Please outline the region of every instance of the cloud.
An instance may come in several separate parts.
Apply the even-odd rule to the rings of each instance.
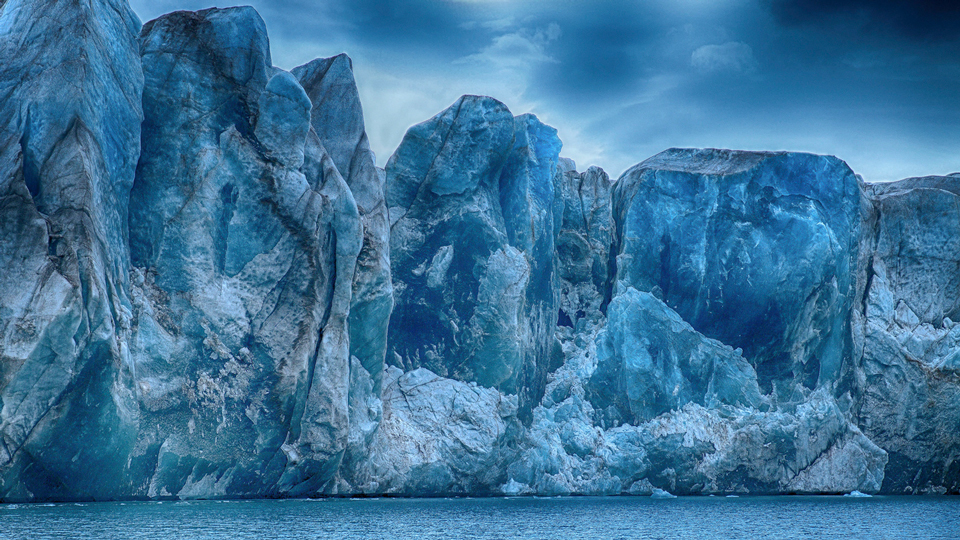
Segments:
[[[478,28],[483,28],[495,31],[503,31],[516,25],[515,17],[510,16],[498,19],[485,21],[471,20],[460,24],[460,28],[471,30]]]
[[[947,173],[960,169],[960,102],[955,97],[960,81],[960,6],[931,0],[570,0],[555,3],[538,0],[223,0],[255,5],[268,25],[275,63],[287,69],[311,59],[346,52],[353,58],[369,136],[383,165],[409,126],[431,117],[465,93],[490,95],[506,103],[514,114],[532,112],[559,130],[565,154],[584,166],[594,162],[613,174],[670,146],[701,146],[814,151],[839,155],[868,179],[891,179],[909,174]],[[169,10],[208,8],[211,0],[130,0],[144,21]]]
[[[757,67],[757,63],[754,57],[752,48],[747,44],[740,42],[729,42],[719,45],[703,45],[692,52],[690,61],[692,66],[699,71],[707,73],[720,72],[726,72],[747,73],[755,71]]]
[[[916,41],[935,42],[960,38],[960,2],[939,0],[764,0],[779,22],[786,25],[801,25],[810,27],[845,26],[850,30],[903,38]]]
[[[549,43],[559,38],[562,33],[560,27],[555,23],[550,23],[547,27],[533,31],[525,29],[515,32],[500,35],[494,38],[492,43],[477,53],[469,55],[455,61],[457,63],[468,64],[472,63],[484,65],[499,69],[529,70],[535,65],[541,63],[559,63],[545,52]]]

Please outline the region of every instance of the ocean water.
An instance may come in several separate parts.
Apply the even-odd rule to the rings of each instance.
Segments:
[[[697,497],[666,499],[644,497],[578,498],[405,499],[344,499],[265,501],[215,501],[0,505],[0,539],[160,539],[164,540],[213,539],[235,540],[356,539],[414,540],[443,539],[829,539],[960,539],[960,497],[876,497],[870,498],[789,496],[785,497]]]

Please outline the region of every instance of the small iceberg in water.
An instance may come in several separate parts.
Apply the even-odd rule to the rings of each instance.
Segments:
[[[672,494],[665,490],[658,488],[654,488],[651,495],[651,498],[658,499],[667,499],[676,498],[676,496]]]
[[[847,494],[843,495],[844,497],[865,498],[870,498],[873,496],[872,495],[861,492],[859,490],[855,490]]]
[[[532,491],[527,484],[517,482],[515,479],[511,478],[508,482],[501,487],[502,493],[506,496],[516,496],[528,494]]]

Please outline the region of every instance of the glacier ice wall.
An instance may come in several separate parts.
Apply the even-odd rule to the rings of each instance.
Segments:
[[[90,2],[9,0],[0,7],[0,152],[3,156],[0,189],[2,234],[0,238],[0,334],[0,490],[4,498],[121,496],[129,492],[130,478],[124,474],[128,454],[135,443],[139,414],[133,387],[134,364],[128,346],[133,328],[127,228],[127,208],[140,148],[142,74],[137,43],[140,22],[124,0]],[[101,474],[111,478],[109,485],[97,485]]]
[[[142,25],[123,0],[8,0],[0,5],[0,269],[0,501],[152,498],[279,497],[365,494],[442,495],[721,493],[956,493],[960,488],[960,336],[960,176],[931,177],[866,185],[838,158],[798,153],[671,149],[636,165],[615,182],[598,166],[577,172],[556,130],[489,97],[467,96],[408,132],[384,169],[375,167],[350,59],[343,54],[285,71],[273,66],[264,22],[252,7],[176,12]]]

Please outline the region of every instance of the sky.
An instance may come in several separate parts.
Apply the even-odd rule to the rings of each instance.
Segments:
[[[836,155],[870,182],[960,172],[960,3],[923,0],[266,0],[212,4],[210,0],[131,0],[131,5],[144,22],[171,11],[253,4],[263,18],[269,31],[274,65],[286,69],[346,51],[352,58],[369,137],[379,165],[383,167],[409,127],[432,117],[464,94],[490,95],[506,104],[515,115],[530,112],[559,130],[564,156],[574,159],[580,171],[591,165],[602,166],[614,179],[634,164],[670,147],[708,147],[754,150],[790,150]]]

